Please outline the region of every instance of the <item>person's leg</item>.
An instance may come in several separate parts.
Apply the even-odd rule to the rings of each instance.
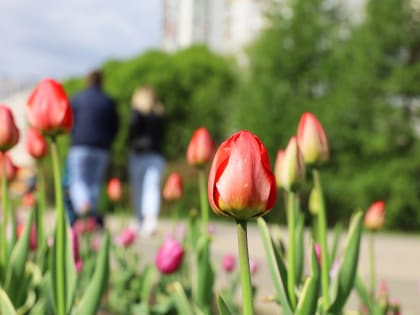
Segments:
[[[146,236],[153,234],[157,228],[159,214],[161,205],[161,180],[166,161],[158,154],[149,154],[147,158],[147,167],[144,175],[143,186],[142,213],[144,220],[142,227],[142,234]]]
[[[86,161],[88,157],[88,150],[84,147],[79,146],[75,146],[70,148],[68,156],[69,196],[75,212],[79,215],[83,214],[89,209],[90,203],[87,184],[86,183],[87,170],[86,165]]]
[[[136,154],[132,153],[129,157],[129,175],[131,187],[131,194],[132,204],[137,221],[139,226],[143,220],[142,213],[143,180],[145,168],[144,167],[144,163],[143,158],[141,154]]]

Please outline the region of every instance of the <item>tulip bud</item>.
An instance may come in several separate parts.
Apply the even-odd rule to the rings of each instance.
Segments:
[[[385,222],[385,205],[384,201],[376,201],[370,206],[365,215],[364,220],[364,224],[365,228],[371,230],[375,230],[379,229],[383,227]]]
[[[163,198],[167,201],[175,201],[181,199],[183,195],[183,182],[182,178],[180,174],[176,172],[175,172],[170,174],[170,175],[166,181],[163,190]]]
[[[250,271],[251,275],[255,275],[258,272],[260,265],[258,261],[252,258],[250,258],[249,261]]]
[[[276,161],[279,165],[276,164],[276,173],[277,185],[284,188],[285,190],[290,191],[294,189],[298,183],[304,179],[305,167],[302,154],[298,146],[297,142],[296,137],[292,137],[289,141],[288,145],[284,153],[280,153],[280,157],[278,156]]]
[[[228,216],[241,220],[245,220],[266,214],[274,205],[276,197],[276,181],[271,169],[268,154],[263,144],[260,139],[249,131],[239,131],[223,142],[216,152],[210,171],[208,183],[208,196],[211,207],[216,214]]]
[[[137,236],[137,234],[135,230],[130,228],[126,228],[128,229],[123,230],[116,240],[117,245],[125,247],[127,247],[132,244],[135,240]]]
[[[117,178],[113,178],[109,180],[107,188],[107,194],[109,199],[115,202],[119,201],[121,199],[122,195],[122,188],[121,181]]]
[[[223,256],[222,261],[222,266],[223,270],[227,272],[227,273],[231,273],[234,269],[235,268],[236,260],[234,256],[232,255],[226,254],[228,255]]]
[[[321,266],[321,247],[319,243],[315,243],[314,245],[314,249],[315,253],[319,266]]]
[[[4,176],[3,175],[3,170],[2,163],[5,163],[6,175],[6,177],[8,181],[12,181],[16,176],[18,171],[18,167],[14,164],[10,157],[9,153],[6,153],[0,152],[0,177]],[[5,159],[5,161],[2,160]]]
[[[323,163],[327,161],[329,156],[328,141],[324,130],[321,124],[313,114],[306,112],[301,117],[299,124],[298,123],[297,139],[299,146],[302,152],[305,163],[309,165],[318,165]]]
[[[47,155],[48,150],[48,146],[46,141],[45,139],[40,132],[34,128],[29,128],[26,135],[26,147],[28,152],[33,158],[38,159],[43,157]]]
[[[184,250],[182,246],[175,240],[169,237],[168,237],[161,247],[159,249],[155,260],[155,264],[159,271],[164,274],[170,274],[176,271],[181,266],[184,254]]]
[[[320,209],[320,204],[322,201],[322,197],[318,189],[313,188],[310,193],[309,197],[309,201],[308,205],[309,211],[311,214],[316,215],[319,213]]]
[[[36,87],[29,97],[27,103],[27,116],[31,125],[42,132],[42,133],[52,135],[70,131],[73,123],[73,114],[66,94],[61,84],[55,80],[49,79],[43,79]]]
[[[190,165],[197,166],[201,166],[206,164],[210,162],[214,153],[215,149],[215,145],[213,140],[210,134],[206,128],[202,127],[196,130],[193,135],[188,146],[187,151],[187,160]]]
[[[17,144],[19,137],[19,131],[15,123],[14,117],[9,107],[0,104],[0,151],[6,151],[8,150]]]

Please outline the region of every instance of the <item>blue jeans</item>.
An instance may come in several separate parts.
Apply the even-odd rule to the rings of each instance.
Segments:
[[[161,181],[166,162],[164,158],[160,154],[154,153],[131,153],[129,157],[129,165],[132,201],[137,219],[142,222],[145,217],[156,217],[159,215],[161,203]]]
[[[69,193],[72,204],[76,213],[79,215],[88,204],[90,208],[90,212],[94,213],[98,211],[98,202],[109,160],[109,152],[103,149],[93,148],[86,146],[72,146],[69,151],[68,159]]]

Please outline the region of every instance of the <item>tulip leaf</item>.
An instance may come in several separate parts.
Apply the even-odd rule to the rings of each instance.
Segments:
[[[337,250],[339,245],[342,232],[343,229],[342,224],[341,225],[340,223],[335,226],[334,231],[333,243],[331,249],[331,253],[329,257],[329,266],[332,266],[336,257]]]
[[[197,284],[197,299],[196,303],[202,308],[208,308],[212,304],[213,298],[214,271],[211,263],[210,246],[210,239],[206,234],[199,242],[197,248],[197,265],[198,271]]]
[[[288,283],[287,272],[287,268],[284,259],[283,254],[282,256],[280,245],[276,245],[274,241],[275,240],[271,240],[274,253],[278,270],[279,271],[281,280],[284,288],[287,288]],[[285,293],[287,297],[289,302],[290,302],[290,298],[288,294],[288,292],[286,289]]]
[[[339,314],[344,306],[354,285],[357,271],[361,236],[363,226],[362,223],[363,216],[361,211],[358,211],[352,218],[346,242],[342,264],[341,265],[338,274],[336,293],[335,299],[328,311],[333,314]]]
[[[315,251],[312,244],[311,259],[311,276],[306,280],[301,294],[299,300],[295,313],[295,315],[312,315],[316,313],[319,294],[320,280],[320,275],[319,268]]]
[[[372,306],[370,299],[369,294],[362,280],[358,274],[356,277],[355,285],[355,289],[363,305],[367,307],[369,312],[369,314],[372,314],[373,313]]]
[[[282,306],[283,310],[282,315],[291,315],[293,314],[287,297],[285,288],[283,285],[282,277],[277,264],[275,251],[273,245],[266,223],[263,218],[259,217],[257,221],[262,237],[267,260],[270,269],[274,284],[278,300]]]
[[[182,286],[179,282],[175,282],[170,285],[171,286],[173,301],[177,310],[178,315],[179,314],[188,315],[194,315],[196,314],[189,302],[184,290]]]
[[[15,296],[19,294],[22,290],[22,280],[25,274],[25,267],[28,255],[29,249],[30,232],[32,224],[33,218],[33,212],[31,212],[26,224],[23,235],[20,238],[14,247],[11,254],[10,259],[8,263],[8,269],[6,274],[5,289],[8,293],[13,302],[15,300]]]
[[[17,315],[16,311],[13,306],[6,292],[0,286],[0,314],[5,315]]]
[[[217,303],[219,312],[220,315],[232,315],[232,313],[225,301],[223,297],[220,294],[217,299]]]
[[[100,305],[101,298],[103,293],[107,286],[108,277],[109,273],[109,259],[110,237],[108,233],[106,233],[100,252],[98,254],[96,261],[96,267],[89,285],[86,290],[80,302],[77,307],[76,315],[95,315]]]
[[[149,299],[153,284],[153,278],[155,274],[155,269],[150,266],[147,266],[143,271],[140,294],[140,301],[147,303],[148,299]]]
[[[301,212],[297,209],[296,213],[295,238],[295,267],[294,265],[295,271],[295,277],[296,283],[300,283],[301,277],[302,277],[304,257],[304,218]]]

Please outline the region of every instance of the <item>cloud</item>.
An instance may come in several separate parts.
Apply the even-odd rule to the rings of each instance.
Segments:
[[[42,76],[48,76],[61,77],[86,71],[110,58],[121,58],[131,56],[147,48],[158,47],[160,39],[160,1],[134,0],[127,0],[120,2],[109,0],[87,0],[59,1],[51,0],[35,1],[25,0],[21,1],[9,0],[1,0],[0,5],[0,36],[3,47],[0,51],[0,76],[10,75],[15,77]]]

